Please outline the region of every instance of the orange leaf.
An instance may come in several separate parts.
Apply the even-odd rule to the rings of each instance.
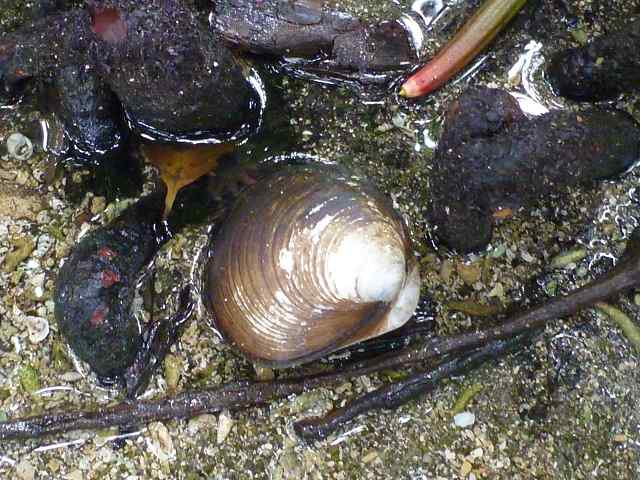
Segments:
[[[221,157],[233,151],[234,146],[229,143],[184,146],[153,143],[144,143],[142,147],[142,153],[147,161],[158,168],[161,177],[167,188],[164,214],[165,218],[170,212],[178,191],[216,168]]]

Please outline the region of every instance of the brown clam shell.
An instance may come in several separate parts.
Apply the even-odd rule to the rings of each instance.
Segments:
[[[214,238],[206,273],[206,296],[217,326],[247,357],[260,363],[275,366],[287,366],[312,360],[332,351],[397,327],[409,319],[417,303],[419,290],[419,277],[407,230],[401,218],[393,209],[389,200],[367,183],[335,166],[315,165],[286,166],[262,180],[243,195]]]

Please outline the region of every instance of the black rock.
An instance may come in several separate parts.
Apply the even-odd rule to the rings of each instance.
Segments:
[[[161,196],[153,195],[138,202],[129,208],[113,222],[86,235],[75,247],[58,273],[54,294],[55,316],[62,334],[80,359],[88,363],[98,376],[107,379],[122,377],[124,373],[133,363],[142,345],[142,333],[131,307],[140,271],[153,257],[164,240],[156,235],[163,204]]]
[[[616,32],[602,36],[581,47],[564,50],[554,55],[547,69],[547,76],[554,89],[559,95],[578,101],[595,101],[613,99],[622,93],[634,91],[640,89],[640,18],[630,22]]]
[[[432,203],[428,217],[437,227],[436,233],[440,240],[451,248],[464,252],[482,249],[490,242],[493,223],[493,214],[503,208],[515,209],[532,204],[542,197],[560,193],[568,186],[593,184],[597,180],[616,176],[631,166],[640,157],[640,128],[630,115],[620,111],[592,109],[577,113],[569,111],[556,111],[531,119],[525,118],[514,99],[505,90],[479,89],[466,92],[450,107],[444,132],[435,155],[431,186]]]

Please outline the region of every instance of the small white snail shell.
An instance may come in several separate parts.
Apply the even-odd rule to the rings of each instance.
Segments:
[[[33,155],[34,149],[33,145],[30,139],[21,133],[17,132],[18,133],[13,133],[7,138],[6,145],[9,156],[20,161],[28,160]]]
[[[407,229],[401,218],[393,209],[389,200],[367,183],[334,166],[314,165],[286,167],[261,181],[243,195],[214,238],[207,268],[207,300],[217,327],[251,360],[273,366],[288,366],[312,360],[332,351],[397,328],[409,320],[417,305],[420,287],[418,267],[412,251]]]

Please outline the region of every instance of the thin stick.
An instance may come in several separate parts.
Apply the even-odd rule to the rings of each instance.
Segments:
[[[518,315],[499,326],[481,331],[443,338],[434,338],[420,345],[406,348],[395,354],[389,354],[373,361],[363,362],[344,370],[282,381],[268,382],[237,382],[210,390],[185,392],[175,397],[152,401],[141,401],[121,404],[92,411],[50,414],[0,423],[0,440],[15,438],[29,438],[72,430],[104,428],[114,426],[130,426],[156,421],[187,418],[206,412],[215,412],[224,408],[237,409],[261,404],[321,386],[328,386],[358,376],[390,368],[417,363],[452,352],[479,347],[495,340],[514,337],[525,332],[541,328],[549,321],[565,317],[640,284],[640,228],[634,233],[619,264],[613,271],[564,297],[554,299],[540,306]]]
[[[403,365],[422,362],[452,352],[476,348],[494,340],[509,338],[522,333],[540,328],[550,321],[566,317],[604,300],[620,294],[640,284],[640,229],[637,229],[629,241],[627,248],[620,260],[617,267],[603,276],[563,297],[555,298],[529,310],[515,315],[510,319],[495,327],[475,332],[465,333],[449,337],[434,338],[416,346],[411,346],[399,351],[381,356],[366,364],[362,362],[349,368],[361,375],[385,369],[390,369]]]
[[[403,380],[385,385],[352,401],[344,407],[335,409],[325,416],[305,419],[294,423],[296,433],[307,440],[320,440],[325,438],[347,422],[364,413],[381,409],[394,409],[418,397],[433,391],[442,380],[458,374],[465,373],[480,366],[487,361],[503,356],[513,351],[524,343],[522,337],[510,340],[497,340],[468,355],[446,361],[427,371],[416,373]]]
[[[112,406],[90,411],[61,412],[18,419],[0,423],[0,440],[32,438],[74,430],[102,429],[116,426],[130,427],[155,421],[189,418],[207,412],[215,412],[225,409],[239,409],[251,406],[266,404],[274,400],[294,394],[299,394],[309,389],[340,383],[359,374],[359,370],[331,372],[298,378],[268,382],[257,382],[243,381],[226,384],[218,388],[184,392],[174,397],[147,401],[128,401]]]

